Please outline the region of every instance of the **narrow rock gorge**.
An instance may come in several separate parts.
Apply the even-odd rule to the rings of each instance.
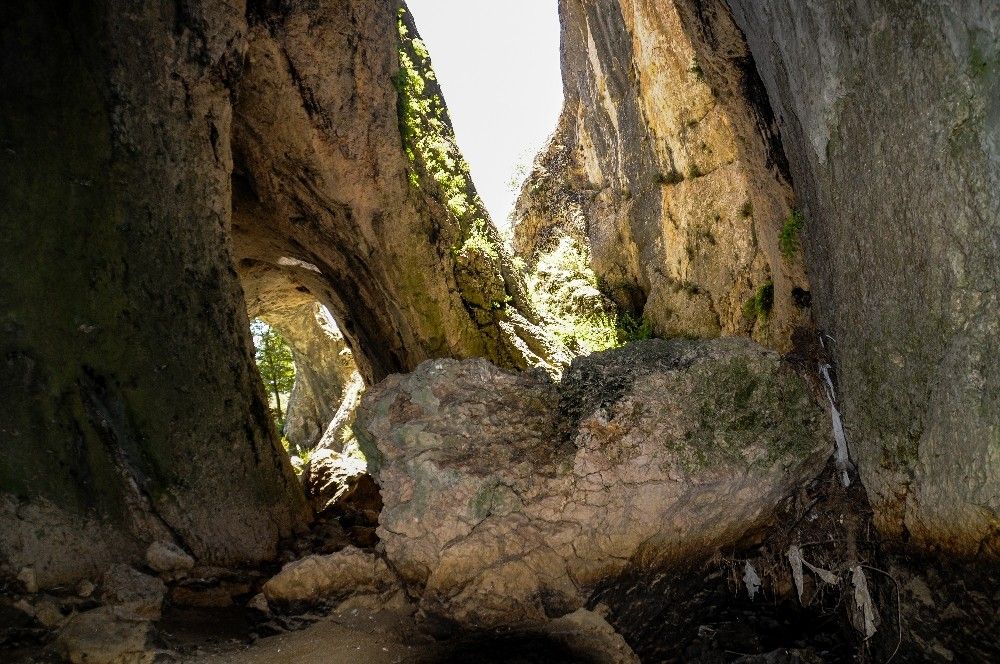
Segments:
[[[519,193],[509,235],[490,219],[461,150],[417,15],[400,0],[181,0],[158,3],[36,0],[0,6],[0,353],[5,418],[0,422],[0,660],[16,662],[853,662],[1000,662],[1000,363],[995,341],[1000,331],[1000,8],[989,3],[733,0],[558,0],[564,107]],[[250,326],[255,319],[279,333],[289,352],[287,393],[265,391]]]

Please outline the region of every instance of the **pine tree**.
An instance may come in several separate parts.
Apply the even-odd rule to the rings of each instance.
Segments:
[[[266,388],[271,392],[275,401],[274,417],[279,430],[283,427],[284,414],[280,394],[290,392],[294,383],[295,370],[291,350],[277,331],[261,320],[253,320],[251,328],[255,349],[255,360]]]

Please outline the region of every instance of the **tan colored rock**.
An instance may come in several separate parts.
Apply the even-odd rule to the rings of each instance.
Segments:
[[[166,586],[160,579],[144,574],[125,564],[114,564],[102,576],[100,587],[100,599],[103,604],[117,607],[121,615],[130,615],[140,620],[159,620],[163,601],[166,593]]]
[[[551,621],[545,627],[545,633],[565,646],[584,661],[593,661],[605,664],[639,664],[640,660],[621,635],[617,633],[611,625],[597,613],[582,608]]]
[[[76,595],[82,598],[87,598],[91,596],[96,589],[96,585],[88,579],[81,579],[75,588]]]
[[[74,615],[60,631],[56,639],[57,650],[64,659],[75,664],[151,664],[156,656],[156,650],[151,645],[150,641],[153,631],[150,623],[124,614],[116,607],[104,606],[87,612]]]
[[[327,555],[312,555],[285,565],[280,572],[264,584],[263,593],[269,604],[286,605],[309,604],[324,600],[342,599],[354,594],[380,593],[393,587],[394,580],[384,561],[374,554],[350,546],[338,552]]]
[[[400,18],[397,4],[323,0],[271,9],[269,5],[251,13],[245,62],[235,93],[233,124],[234,161],[233,240],[243,281],[272,280],[290,297],[307,295],[328,307],[354,354],[361,376],[371,382],[435,356],[486,356],[505,366],[524,367],[557,360],[558,349],[540,332],[520,279],[475,191],[465,163],[457,149],[447,112],[426,58],[417,56],[416,31],[406,10]],[[413,104],[397,103],[399,95],[417,95],[433,107],[433,117],[400,117]],[[432,144],[446,148],[447,160],[434,159],[425,135],[429,132]],[[421,84],[399,73],[404,55]],[[452,165],[448,173],[439,170],[444,162]]]
[[[563,0],[560,4],[563,52],[564,108],[556,132],[525,183],[514,214],[514,248],[528,262],[529,272],[566,237],[585,247],[602,289],[631,318],[646,320],[655,334],[696,336],[747,335],[771,347],[788,350],[796,327],[809,327],[808,286],[799,251],[782,255],[778,236],[796,203],[766,96],[753,93],[761,88],[744,40],[720,2],[699,3],[697,10],[684,1],[634,0]]]
[[[21,582],[25,592],[30,593],[36,593],[39,589],[36,574],[33,567],[25,567],[17,574],[17,580]]]
[[[651,340],[576,359],[560,385],[536,374],[511,374],[481,360],[424,362],[413,374],[391,377],[367,392],[355,427],[386,500],[377,529],[388,560],[419,599],[422,610],[466,626],[493,627],[540,623],[582,607],[594,585],[614,578],[631,561],[641,567],[707,557],[718,547],[733,545],[757,530],[789,492],[816,475],[831,452],[830,422],[802,379],[785,366],[778,356],[743,338],[707,342]]]
[[[151,544],[145,554],[146,561],[150,568],[159,573],[188,571],[194,567],[194,559],[182,549],[172,542],[166,541],[158,541]]]

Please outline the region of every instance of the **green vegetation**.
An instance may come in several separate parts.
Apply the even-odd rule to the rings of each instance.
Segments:
[[[703,176],[703,173],[700,168],[697,164],[691,164],[688,169],[687,176],[692,179],[697,178]]]
[[[699,80],[704,80],[704,73],[698,61],[696,56],[693,56],[690,64],[688,69],[689,73],[693,75]]]
[[[672,185],[682,182],[684,179],[683,175],[676,170],[673,169],[666,173],[660,173],[658,177],[658,183]]]
[[[774,285],[770,281],[760,287],[756,292],[744,305],[744,313],[746,317],[752,320],[766,320],[770,315],[773,308],[774,298]]]
[[[483,205],[478,196],[470,193],[472,189],[471,178],[467,162],[461,157],[440,91],[437,85],[428,51],[422,40],[411,35],[405,9],[400,7],[397,22],[399,41],[398,53],[399,69],[393,80],[397,93],[397,114],[404,150],[411,165],[409,180],[411,185],[419,189],[425,183],[420,174],[426,174],[436,183],[441,199],[450,213],[458,220],[462,233],[463,241],[452,249],[455,254],[485,255],[495,260],[499,254],[487,229],[489,222]]]
[[[526,277],[527,292],[545,322],[545,329],[573,353],[583,355],[619,346],[631,341],[651,338],[653,334],[652,323],[645,319],[637,319],[628,313],[619,313],[613,302],[603,294],[598,279],[590,266],[589,254],[572,239],[564,237],[554,249],[540,258],[533,272]]]
[[[779,234],[779,245],[782,255],[789,260],[793,258],[799,249],[799,234],[804,227],[805,221],[804,217],[799,210],[793,210],[784,222],[783,226]]]
[[[969,67],[971,78],[980,78],[987,74],[992,65],[995,68],[1000,61],[1000,55],[995,54],[992,58],[978,45],[973,45],[970,51],[969,60]]]
[[[622,345],[631,341],[639,341],[654,338],[654,334],[651,321],[643,316],[637,319],[628,313],[622,313],[617,318],[618,345]]]
[[[617,346],[619,337],[612,305],[600,293],[596,276],[591,267],[588,253],[570,238],[562,238],[554,250],[540,258],[533,272],[526,277],[526,284],[529,295],[546,323],[546,329],[567,348],[576,354],[587,354]]]
[[[277,331],[262,321],[254,320],[251,324],[251,331],[255,348],[255,360],[262,379],[269,393],[273,398],[272,413],[278,432],[284,428],[284,412],[281,395],[289,393],[294,385],[295,370],[291,350]]]

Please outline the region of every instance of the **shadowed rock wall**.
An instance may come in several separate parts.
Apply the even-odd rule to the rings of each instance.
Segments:
[[[31,564],[42,587],[97,573],[112,559],[135,557],[150,539],[173,539],[197,557],[215,565],[258,561],[274,554],[277,541],[305,523],[307,512],[301,490],[278,443],[252,359],[246,311],[226,238],[230,205],[230,81],[241,63],[244,19],[240,4],[185,3],[181,9],[159,4],[58,2],[6,3],[0,11],[0,201],[0,250],[5,264],[0,277],[0,360],[3,364],[0,397],[5,414],[0,425],[0,559],[5,574]]]
[[[807,261],[815,289],[816,314],[837,362],[843,411],[851,446],[882,531],[897,543],[996,560],[1000,553],[1000,301],[1000,8],[991,2],[852,2],[805,3],[781,0],[728,0],[747,37],[776,115],[806,219]]]

